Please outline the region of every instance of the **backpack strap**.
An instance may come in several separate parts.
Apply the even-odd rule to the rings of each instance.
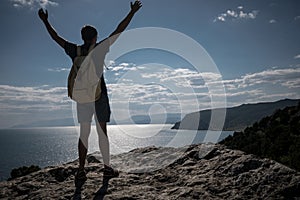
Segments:
[[[95,44],[92,44],[91,46],[90,44],[90,47],[88,51],[89,54],[94,48],[95,46]]]
[[[77,55],[78,57],[81,56],[81,46],[77,46]],[[94,49],[95,45],[95,44],[91,45],[90,46],[88,52],[89,53]]]
[[[77,46],[77,56],[81,56],[81,47],[79,46]]]

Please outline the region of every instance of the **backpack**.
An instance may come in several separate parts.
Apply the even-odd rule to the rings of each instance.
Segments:
[[[91,55],[93,49],[96,45],[91,45],[88,52],[88,55],[85,56],[81,55],[81,47],[77,45],[77,56],[73,59],[73,64],[68,77],[68,96],[75,101],[79,103],[85,103],[94,102],[100,98],[101,94],[101,79],[97,75],[96,71],[96,67]],[[103,70],[103,65],[98,67],[101,67],[102,72]]]

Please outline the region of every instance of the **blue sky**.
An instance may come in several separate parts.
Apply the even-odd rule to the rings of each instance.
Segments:
[[[182,33],[199,43],[207,52],[215,63],[220,73],[198,73],[183,59],[169,52],[151,49],[147,49],[131,52],[113,61],[107,61],[112,64],[110,70],[105,73],[110,94],[130,93],[129,99],[118,99],[112,103],[112,110],[122,110],[125,104],[129,104],[129,110],[123,110],[132,115],[166,112],[171,113],[186,113],[211,107],[209,92],[203,81],[206,77],[218,84],[224,84],[228,106],[265,101],[273,101],[285,98],[300,98],[300,2],[296,0],[281,1],[277,0],[252,0],[244,1],[230,0],[226,1],[220,0],[207,1],[197,0],[180,1],[176,0],[168,1],[144,0],[142,8],[134,17],[128,29],[148,27],[162,27]],[[35,121],[67,118],[72,115],[71,102],[66,95],[66,80],[71,62],[62,49],[52,41],[37,15],[37,10],[42,6],[47,8],[49,12],[49,20],[61,36],[72,42],[81,44],[80,29],[84,24],[92,24],[99,30],[99,40],[109,35],[129,11],[129,1],[111,0],[107,1],[89,0],[75,0],[69,1],[51,0],[3,0],[0,7],[1,42],[2,46],[0,50],[1,61],[0,86],[0,129]],[[173,91],[164,84],[166,79],[185,88],[189,82],[198,101],[195,107],[188,89],[181,91],[183,107],[178,100],[178,91]],[[151,79],[153,84],[144,84],[135,80],[130,76],[120,82],[122,76],[140,70],[143,80]],[[155,63],[162,64],[169,67],[153,66],[146,63]]]

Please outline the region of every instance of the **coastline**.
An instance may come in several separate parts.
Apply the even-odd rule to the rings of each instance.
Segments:
[[[0,151],[2,151],[1,160],[1,169],[0,174],[1,180],[7,180],[12,169],[24,166],[36,165],[42,168],[51,165],[59,165],[73,160],[77,158],[77,152],[78,132],[76,131],[76,127],[49,127],[43,128],[8,129],[0,131]],[[120,125],[119,127],[112,124],[109,128],[111,144],[111,154],[115,154],[124,153],[136,148],[145,147],[153,145],[160,146],[182,146],[203,141],[205,133],[207,132],[182,130],[172,130],[168,128],[172,125],[166,125],[166,127],[161,134],[154,134],[150,131],[159,130],[162,125],[137,125],[133,127],[130,125]],[[99,151],[97,136],[93,126],[90,138],[89,153]],[[136,127],[142,127],[137,131]],[[138,134],[136,133],[142,133],[147,135]],[[228,134],[224,133],[224,137]],[[178,137],[174,138],[175,134]],[[175,141],[179,142],[171,142]]]

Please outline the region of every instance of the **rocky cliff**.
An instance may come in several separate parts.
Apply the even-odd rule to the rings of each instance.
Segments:
[[[17,178],[9,181],[0,182],[0,186],[1,190],[0,195],[0,199],[165,199],[284,199],[292,199],[295,197],[300,198],[300,173],[272,160],[259,158],[253,155],[237,150],[231,150],[222,145],[206,144],[189,146],[184,148],[161,148],[151,147],[138,149],[122,154],[112,156],[112,163],[121,170],[126,169],[120,173],[120,177],[106,181],[102,181],[102,165],[99,160],[99,154],[88,155],[87,173],[88,179],[82,187],[76,189],[74,185],[74,176],[76,169],[77,161],[58,166],[46,168],[22,177]],[[164,163],[161,159],[165,155],[169,155],[174,158],[174,162],[168,164]],[[161,168],[151,170],[153,166],[161,166]],[[141,168],[142,165],[147,167]]]

